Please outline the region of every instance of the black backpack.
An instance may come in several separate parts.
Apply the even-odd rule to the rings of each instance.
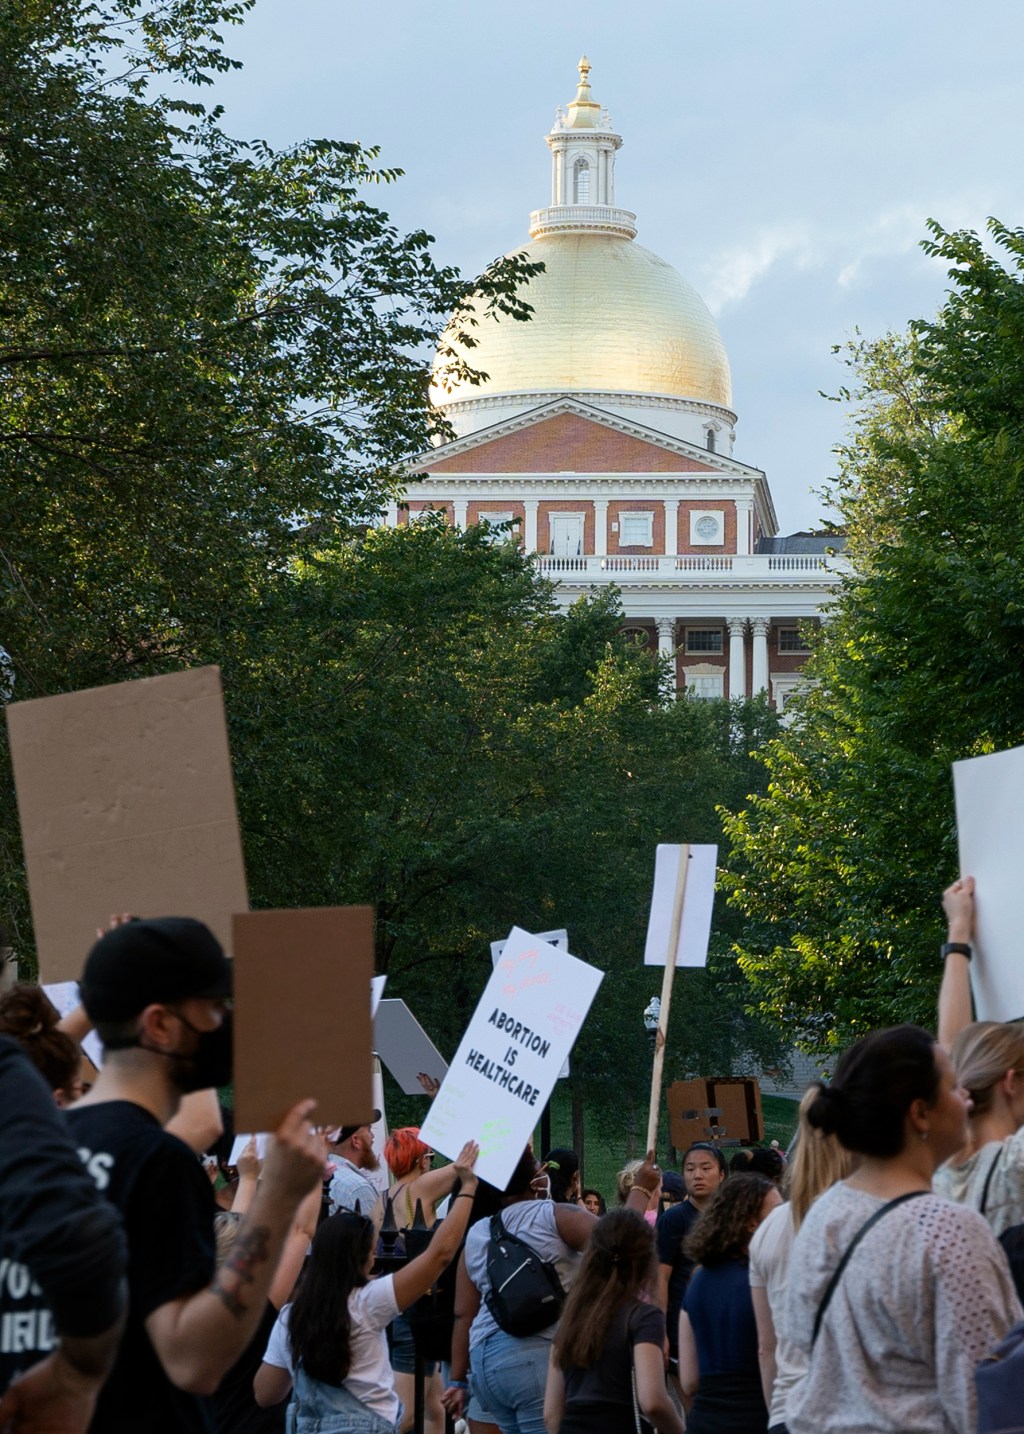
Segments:
[[[489,1291],[486,1296],[486,1305],[498,1325],[513,1336],[529,1336],[548,1328],[559,1319],[565,1299],[565,1293],[554,1264],[546,1262],[525,1242],[506,1230],[499,1212],[491,1218],[486,1260]]]

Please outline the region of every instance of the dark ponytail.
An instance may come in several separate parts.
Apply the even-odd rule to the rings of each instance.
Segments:
[[[940,1076],[935,1057],[934,1037],[917,1026],[903,1025],[872,1033],[855,1042],[841,1057],[831,1084],[821,1086],[805,1112],[810,1125],[828,1135],[834,1135],[847,1150],[879,1158],[893,1158],[904,1146],[906,1117],[912,1103],[919,1099],[931,1105],[937,1096]]]

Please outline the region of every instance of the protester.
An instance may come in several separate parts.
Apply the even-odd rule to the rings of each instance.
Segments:
[[[438,1227],[426,1251],[393,1273],[374,1280],[370,1278],[375,1258],[375,1225],[365,1216],[344,1210],[324,1221],[314,1239],[309,1262],[295,1300],[283,1310],[273,1332],[254,1385],[257,1402],[263,1406],[279,1403],[292,1392],[291,1427],[297,1434],[321,1430],[341,1434],[349,1430],[365,1434],[391,1434],[400,1426],[401,1408],[388,1358],[385,1329],[397,1314],[425,1294],[457,1252],[466,1229],[477,1182],[473,1169],[480,1147],[470,1141],[454,1163],[462,1186],[449,1213]]]
[[[459,1265],[450,1382],[443,1401],[455,1419],[465,1416],[469,1391],[505,1434],[544,1434],[544,1394],[551,1344],[557,1329],[556,1321],[534,1335],[513,1335],[500,1327],[489,1306],[490,1285],[487,1268],[487,1251],[491,1233],[491,1219],[481,1219],[471,1227]],[[506,1187],[500,1216],[506,1229],[529,1245],[542,1259],[554,1265],[564,1290],[571,1290],[580,1253],[598,1221],[581,1207],[535,1199],[533,1185],[539,1165],[529,1147],[521,1158]],[[628,1204],[641,1214],[660,1185],[660,1173],[651,1153],[635,1170]]]
[[[969,877],[953,883],[943,894],[943,905],[949,925],[939,1003],[939,1041],[950,1053],[959,1080],[969,1094],[972,1103],[965,1146],[935,1173],[935,1192],[981,1212],[997,1236],[1024,1220],[1024,1022],[973,1022],[969,974],[974,937],[974,880]]]
[[[694,1142],[683,1156],[683,1179],[686,1191],[685,1200],[662,1213],[656,1228],[657,1249],[659,1264],[659,1302],[666,1315],[669,1339],[670,1371],[675,1378],[678,1355],[678,1316],[694,1264],[686,1250],[686,1240],[726,1176],[725,1160],[719,1148],[707,1142]]]
[[[808,1121],[860,1157],[852,1174],[825,1192],[810,1208],[793,1245],[784,1320],[788,1337],[807,1363],[807,1374],[788,1395],[785,1423],[791,1434],[903,1434],[917,1430],[938,1434],[973,1434],[976,1422],[973,1367],[1022,1314],[1002,1252],[983,1217],[931,1193],[934,1171],[966,1142],[968,1101],[945,1051],[918,1027],[901,1026],[861,1038],[840,1059],[831,1086],[821,1086],[807,1110]]]
[[[633,1400],[634,1378],[638,1407],[660,1434],[683,1434],[683,1423],[665,1388],[663,1353],[665,1338],[665,1315],[651,1297],[656,1275],[654,1241],[650,1226],[631,1209],[616,1209],[594,1228],[566,1303],[552,1349],[543,1412],[549,1434],[636,1434],[637,1426]]]
[[[0,1429],[46,1430],[48,1434],[84,1434],[91,1420],[99,1390],[114,1361],[125,1308],[126,1247],[119,1214],[101,1198],[80,1160],[48,1087],[15,1040],[0,1035],[0,1331]],[[7,1338],[7,1330],[17,1331],[17,1339]]]
[[[18,1041],[26,1055],[44,1079],[59,1107],[67,1107],[83,1093],[80,1049],[76,1042],[59,1028],[60,1016],[40,986],[16,984],[0,994],[0,1033],[5,1033]]]
[[[616,1193],[619,1206],[625,1205],[634,1189],[637,1174],[645,1165],[644,1161],[634,1159],[619,1171],[616,1177]],[[648,1193],[646,1210],[641,1207],[645,1219],[653,1226],[657,1220],[661,1191],[660,1173],[658,1187]]]
[[[401,1231],[413,1225],[419,1206],[424,1224],[429,1228],[435,1226],[436,1206],[451,1193],[459,1179],[456,1164],[450,1163],[434,1171],[431,1167],[434,1152],[419,1139],[419,1127],[403,1127],[393,1132],[385,1146],[385,1159],[395,1182],[388,1191],[396,1224]],[[391,1361],[395,1376],[395,1388],[404,1409],[402,1431],[412,1428],[414,1409],[415,1346],[412,1329],[407,1316],[401,1312],[391,1324]],[[424,1361],[425,1388],[424,1395],[429,1423],[439,1430],[443,1428],[443,1411],[440,1404],[441,1389],[435,1361]]]
[[[311,1100],[293,1107],[270,1143],[261,1185],[227,1263],[214,1271],[212,1189],[197,1160],[183,1143],[162,1129],[187,1091],[224,1085],[231,1076],[231,1031],[224,1005],[230,990],[230,965],[214,935],[200,922],[180,917],[119,924],[98,941],[87,958],[81,983],[83,1002],[105,1046],[105,1063],[94,1088],[66,1114],[80,1156],[105,1197],[122,1211],[129,1244],[129,1311],[126,1332],[114,1370],[99,1398],[96,1429],[145,1429],[148,1434],[206,1429],[209,1422],[206,1399],[252,1340],[263,1313],[277,1262],[299,1205],[322,1175],[323,1151],[310,1129]]]
[[[581,1182],[578,1156],[573,1150],[563,1147],[554,1147],[545,1154],[543,1162],[550,1176],[551,1188],[551,1199],[561,1203],[578,1203],[581,1195]]]
[[[678,1349],[680,1387],[685,1400],[692,1400],[685,1425],[690,1434],[766,1434],[768,1413],[761,1386],[756,1326],[749,1284],[748,1251],[753,1231],[782,1200],[776,1185],[764,1175],[742,1174],[731,1177],[716,1193],[687,1242],[688,1254],[697,1263],[687,1288],[679,1318]]]
[[[729,1165],[730,1173],[747,1173],[764,1175],[774,1183],[780,1186],[787,1166],[781,1151],[774,1147],[751,1146],[739,1149],[733,1156]]]
[[[686,1187],[682,1177],[677,1171],[665,1170],[662,1175],[662,1191],[661,1202],[663,1211],[682,1203],[686,1197]]]
[[[341,1127],[330,1141],[329,1161],[333,1168],[328,1194],[329,1212],[333,1215],[343,1208],[373,1217],[380,1199],[380,1192],[364,1172],[373,1172],[379,1169],[379,1160],[373,1149],[374,1138],[372,1126],[381,1120],[379,1110],[373,1110],[369,1122],[362,1125],[349,1125]]]
[[[793,1239],[814,1200],[827,1188],[850,1173],[853,1159],[835,1138],[811,1127],[806,1112],[818,1095],[816,1085],[806,1092],[800,1104],[797,1140],[787,1171],[785,1185],[789,1201],[769,1213],[751,1239],[749,1262],[751,1293],[756,1323],[763,1393],[769,1408],[769,1434],[785,1434],[785,1408],[788,1392],[804,1374],[805,1362],[785,1335],[784,1304]]]
[[[607,1210],[605,1198],[600,1191],[592,1187],[582,1189],[581,1198],[584,1208],[596,1216],[603,1216]]]

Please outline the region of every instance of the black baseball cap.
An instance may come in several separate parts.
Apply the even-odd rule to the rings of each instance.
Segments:
[[[88,1016],[95,1022],[129,1020],[153,1003],[171,1003],[191,998],[225,999],[232,994],[232,967],[217,938],[204,923],[189,917],[167,917],[129,921],[108,931],[95,943],[86,960],[78,991]]]
[[[337,1139],[335,1143],[339,1145],[343,1143],[359,1130],[374,1125],[380,1121],[382,1112],[373,1108],[368,1119],[360,1124],[341,1126]]]

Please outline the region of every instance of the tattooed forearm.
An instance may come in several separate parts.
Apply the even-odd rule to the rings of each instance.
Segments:
[[[257,1267],[267,1261],[270,1231],[264,1225],[241,1229],[227,1258],[218,1270],[210,1291],[221,1300],[232,1315],[239,1319],[249,1311],[244,1299],[246,1287],[253,1283]]]

